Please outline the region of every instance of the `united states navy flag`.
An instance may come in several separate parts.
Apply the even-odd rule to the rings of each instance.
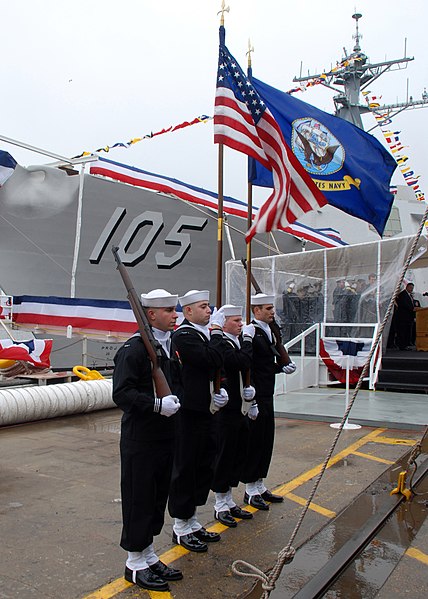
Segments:
[[[330,204],[353,216],[368,222],[382,235],[393,203],[393,196],[389,191],[391,177],[396,167],[396,161],[375,138],[349,122],[329,114],[268,85],[253,77],[252,84],[269,109],[280,127],[285,140]],[[272,187],[272,173],[255,160],[250,158],[249,180],[254,185]]]

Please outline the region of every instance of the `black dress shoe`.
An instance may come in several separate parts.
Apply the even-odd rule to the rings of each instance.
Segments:
[[[245,510],[244,510],[238,506],[234,506],[234,507],[229,509],[231,514],[234,518],[246,519],[250,519],[254,518],[252,513]]]
[[[246,492],[244,495],[244,502],[249,505],[250,505],[255,508],[264,511],[270,510],[268,505],[259,494],[251,496],[250,498]]]
[[[219,521],[219,522],[228,527],[233,528],[237,526],[237,524],[236,520],[232,517],[231,512],[227,510],[228,511],[222,511],[218,512],[214,511],[214,515],[215,519]]]
[[[212,532],[207,531],[204,527],[201,527],[201,528],[193,533],[194,536],[201,541],[205,543],[210,542],[216,542],[220,541],[221,537],[218,533]]]
[[[183,579],[183,575],[181,571],[177,569],[172,568],[168,566],[159,560],[159,561],[149,567],[152,572],[164,580],[170,581],[174,581]]]
[[[261,496],[265,502],[266,501],[273,503],[281,503],[285,500],[282,496],[271,493],[271,491],[267,490],[265,492],[261,494]]]
[[[202,542],[192,533],[186,534],[188,535],[183,535],[179,536],[173,531],[172,539],[174,543],[178,544],[190,551],[197,552],[206,552],[208,548],[206,543]]]
[[[140,587],[147,590],[160,591],[168,591],[169,587],[168,583],[148,568],[143,569],[134,571],[126,567],[125,572],[124,578],[129,582],[136,584]]]

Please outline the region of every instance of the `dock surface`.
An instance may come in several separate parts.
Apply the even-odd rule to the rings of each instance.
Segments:
[[[183,570],[184,580],[170,584],[171,593],[148,593],[123,580],[125,553],[119,546],[121,527],[121,510],[119,480],[119,455],[120,411],[115,409],[48,420],[0,429],[0,503],[1,525],[0,599],[95,599],[143,597],[188,599],[195,597],[206,599],[243,598],[252,590],[253,579],[237,577],[230,569],[235,559],[244,560],[265,571],[273,565],[278,551],[286,545],[336,432],[327,422],[318,420],[317,409],[305,416],[304,404],[310,400],[302,398],[294,413],[279,397],[277,411],[288,417],[277,417],[275,450],[268,481],[269,487],[284,496],[284,503],[272,505],[267,513],[255,511],[253,520],[240,522],[236,529],[228,529],[213,519],[213,496],[198,512],[200,521],[210,529],[221,533],[221,542],[210,545],[207,554],[192,554],[172,543],[172,520],[167,514],[164,529],[154,543],[160,559]],[[331,465],[327,470],[296,539],[298,545],[314,535],[419,440],[423,419],[415,409],[413,422],[393,417],[390,426],[379,416],[378,420],[367,417],[372,426],[364,424],[360,429],[343,431]],[[427,580],[428,550],[428,527],[424,523],[385,586],[394,586],[394,576],[409,583],[414,579]],[[428,596],[426,584],[412,586],[411,596],[416,599]],[[337,401],[338,408],[343,398],[324,399],[325,412]],[[235,501],[242,506],[243,486],[234,492]],[[283,576],[292,575],[292,564],[284,569]],[[380,591],[379,598],[396,596],[386,591]],[[402,407],[412,399],[402,393]],[[413,398],[417,402],[428,401],[427,395]],[[318,404],[320,396],[314,394],[311,400]],[[330,413],[331,419],[336,420],[337,413]]]

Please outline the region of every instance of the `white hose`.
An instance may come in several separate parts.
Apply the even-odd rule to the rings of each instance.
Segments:
[[[96,380],[82,381],[67,383],[60,383],[43,386],[35,386],[16,388],[0,389],[0,426],[4,426],[62,416],[83,413],[116,407],[112,399],[112,380]]]

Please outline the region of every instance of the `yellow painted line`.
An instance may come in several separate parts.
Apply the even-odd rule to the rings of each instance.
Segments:
[[[393,461],[378,457],[373,455],[358,451],[354,451],[353,454],[354,455],[358,456],[371,460],[386,464],[390,464],[390,465],[394,463]]]
[[[397,445],[412,446],[416,444],[417,442],[416,440],[402,439],[392,438],[379,436],[378,438],[373,441],[375,442],[384,444]]]
[[[311,503],[308,508],[324,516],[331,518],[335,517],[337,513],[312,502]],[[304,506],[306,505],[307,500],[303,498],[292,493],[288,493],[284,496],[297,504]]]
[[[143,592],[146,592],[153,599],[174,599],[170,592],[146,591],[128,582],[123,578],[121,577],[107,584],[88,595],[87,595],[81,599],[110,599],[120,593],[134,586]],[[164,563],[169,564],[179,558],[190,552],[183,547],[177,545],[166,552],[160,557]]]
[[[161,561],[168,565],[173,562],[190,552],[180,545],[176,545],[164,553],[160,557]]]
[[[376,440],[379,435],[388,429],[379,428],[366,435],[331,458],[327,466],[329,468],[344,458],[353,453],[361,447],[368,443]],[[284,496],[313,478],[320,473],[323,464],[320,464],[295,478],[291,481],[282,485],[275,489],[275,493],[279,494]]]
[[[84,597],[83,599],[109,599],[113,597],[119,593],[135,585],[128,582],[123,578],[120,578],[115,580],[100,588],[94,592]]]
[[[420,561],[426,565],[428,565],[428,555],[419,550],[415,548],[410,547],[406,552],[406,556],[407,555]]]

